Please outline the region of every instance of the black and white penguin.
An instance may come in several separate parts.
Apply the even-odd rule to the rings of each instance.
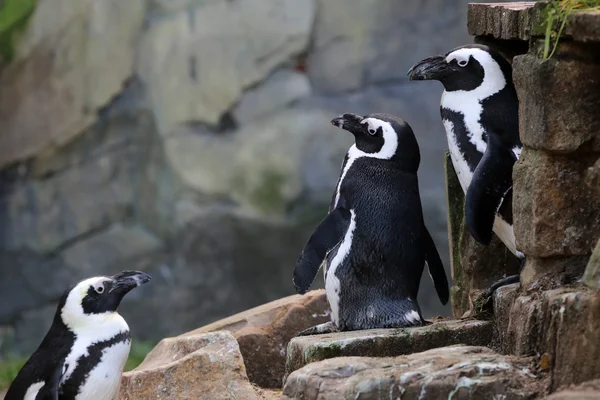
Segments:
[[[441,115],[447,138],[452,162],[466,197],[465,208],[467,227],[477,241],[485,245],[490,243],[493,231],[514,255],[524,261],[524,255],[516,247],[512,216],[512,170],[521,153],[522,145],[519,137],[518,116],[518,100],[512,78],[512,67],[501,55],[487,46],[472,44],[454,48],[445,55],[426,58],[413,66],[408,73],[410,80],[438,80],[444,85],[441,101]]]
[[[346,155],[328,214],[310,237],[296,264],[293,281],[297,291],[302,294],[308,290],[320,266],[324,264],[326,295],[332,311],[332,321],[304,331],[300,335],[335,331],[417,326],[425,323],[416,299],[425,262],[427,262],[438,296],[443,304],[447,303],[449,295],[448,283],[443,265],[431,236],[424,224],[417,175],[420,159],[419,147],[411,127],[401,119],[388,114],[372,114],[362,117],[352,114],[346,114],[332,120],[332,124],[352,133],[356,141]]]
[[[51,327],[40,345],[20,371],[7,392],[5,400],[113,400],[118,392],[123,369],[129,354],[131,339],[128,323],[116,312],[120,302],[128,292],[152,279],[148,274],[136,271],[124,271],[111,277],[103,276],[86,279],[65,292],[61,298]]]

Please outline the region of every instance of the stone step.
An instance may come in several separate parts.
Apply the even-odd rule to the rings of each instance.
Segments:
[[[286,380],[283,391],[283,399],[289,400],[296,399],[308,400],[325,399],[417,399],[421,400],[438,399],[499,399],[510,400],[539,398],[544,392],[547,383],[544,375],[533,373],[534,358],[500,355],[485,347],[461,346],[450,346],[394,358],[341,357],[310,364],[292,373]]]
[[[287,375],[307,364],[336,357],[358,356],[379,357],[390,357],[419,352],[438,347],[459,344],[477,346],[488,345],[492,337],[492,322],[473,320],[445,320],[421,327],[398,329],[380,329],[296,337],[291,340],[287,348],[286,371]]]

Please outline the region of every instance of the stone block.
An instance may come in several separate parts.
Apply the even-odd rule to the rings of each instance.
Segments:
[[[330,320],[330,309],[323,289],[309,292],[302,296],[298,295],[293,295],[274,301],[215,322],[180,336],[185,337],[209,332],[225,330],[231,332],[238,342],[248,376],[251,382],[263,388],[280,388],[285,371],[286,350],[288,343],[296,334],[305,329]]]
[[[214,333],[162,340],[147,356],[140,366],[132,371],[123,374],[118,399],[123,400],[193,400],[201,399],[212,400],[239,399],[258,400],[257,394],[248,380],[243,361],[237,342],[229,332],[214,332]]]
[[[448,228],[449,232],[451,265],[453,284],[451,291],[452,307],[454,316],[458,318],[474,308],[473,303],[484,289],[496,281],[506,276],[518,273],[520,262],[506,247],[495,234],[489,246],[484,246],[478,243],[470,234],[465,224],[464,203],[465,196],[454,169],[450,156],[446,152],[445,161],[446,193],[448,216]]]
[[[495,319],[499,329],[495,330],[494,346],[502,353],[521,355],[547,354],[546,363],[551,375],[551,389],[556,390],[567,385],[600,378],[600,365],[597,361],[600,356],[600,346],[596,336],[600,329],[600,293],[581,287],[563,288],[545,291],[536,290],[521,294],[517,293],[517,284],[496,291],[494,302]]]
[[[600,400],[600,380],[594,380],[578,385],[573,385],[564,390],[554,393],[547,397],[546,400]]]
[[[522,400],[536,398],[544,393],[546,381],[541,374],[533,374],[533,359],[499,355],[484,347],[460,346],[438,348],[420,353],[393,358],[343,357],[312,363],[292,373],[286,380],[283,391],[283,399],[290,400],[345,399],[417,399],[422,400],[455,399],[487,399]]]
[[[543,42],[538,40],[527,55],[515,57],[513,64],[513,77],[519,100],[519,125],[521,140],[525,146],[554,152],[569,153],[577,151],[588,152],[600,152],[600,115],[598,108],[600,101],[600,44],[584,44],[573,42],[562,41],[553,57],[545,61],[540,58]]]
[[[470,35],[481,35],[490,36],[496,39],[513,40],[529,40],[530,26],[535,19],[537,10],[534,9],[535,2],[510,2],[508,3],[470,3],[468,7],[467,28]]]
[[[586,267],[584,274],[582,278],[582,282],[591,288],[600,289],[600,239],[599,239],[594,249]]]
[[[553,155],[544,151],[533,150],[525,148],[514,168],[513,177],[514,184],[513,209],[515,234],[517,241],[517,247],[527,255],[538,258],[589,255],[600,234],[600,210],[596,193],[584,183],[584,175],[589,166],[595,161],[596,157],[558,155]]]
[[[460,344],[477,346],[489,344],[492,336],[492,324],[488,321],[467,320],[463,321],[450,320],[437,322],[427,326],[401,329],[380,329],[296,337],[291,340],[287,350],[286,373],[288,374],[308,364],[322,360],[338,357],[358,356],[373,357],[391,357],[405,354],[409,354],[449,345]]]

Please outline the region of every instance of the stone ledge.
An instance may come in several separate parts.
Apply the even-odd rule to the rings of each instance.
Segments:
[[[492,399],[519,400],[538,398],[545,392],[546,382],[542,374],[534,374],[533,369],[533,359],[499,355],[484,347],[454,346],[433,349],[428,351],[395,358],[343,357],[310,364],[292,373],[285,382],[282,399],[314,400],[323,399],[417,399],[421,400],[438,399]]]
[[[447,320],[421,327],[400,329],[382,329],[346,332],[299,337],[293,338],[288,345],[287,352],[286,371],[288,375],[292,372],[310,363],[336,357],[358,356],[375,357],[390,357],[424,351],[434,348],[457,344],[476,346],[488,345],[492,336],[492,323],[487,321],[467,320],[463,321]]]
[[[468,18],[467,25],[469,34],[476,36],[484,35],[506,40],[528,40],[532,37],[544,36],[545,24],[543,17],[543,3],[536,6],[536,2],[511,2],[509,3],[471,3],[468,7]],[[579,11],[571,14],[562,35],[579,42],[600,42],[600,12],[583,12]]]

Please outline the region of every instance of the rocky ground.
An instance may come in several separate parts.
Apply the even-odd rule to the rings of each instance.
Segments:
[[[294,337],[297,332],[328,319],[328,307],[323,290],[309,292],[304,296],[291,296],[247,311],[183,335],[161,341],[138,368],[123,375],[120,400],[239,399],[283,399],[288,400],[357,399],[368,400],[397,398],[418,399],[543,399],[553,390],[552,399],[600,399],[597,381],[571,386],[565,382],[581,382],[594,373],[596,352],[593,347],[588,357],[573,363],[559,355],[540,357],[539,349],[525,349],[513,343],[529,343],[522,337],[555,337],[554,346],[574,346],[589,335],[588,327],[569,338],[556,338],[549,327],[547,335],[539,334],[533,322],[524,320],[535,317],[537,310],[546,309],[568,314],[573,321],[587,312],[589,301],[597,301],[600,296],[581,288],[568,290],[572,299],[561,303],[563,308],[548,305],[565,295],[554,291],[521,295],[514,284],[494,297],[500,316],[492,321],[435,319],[427,326],[416,328],[359,331],[300,337]],[[533,297],[537,299],[528,305],[526,299]],[[565,363],[565,368],[559,367],[556,363]],[[551,329],[567,329],[560,326]]]

